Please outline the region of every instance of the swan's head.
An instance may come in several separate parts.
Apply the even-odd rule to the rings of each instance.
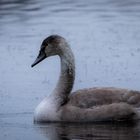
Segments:
[[[61,55],[63,52],[64,48],[68,46],[64,38],[58,35],[52,35],[50,36],[45,39],[44,40],[42,43],[39,53],[34,63],[31,65],[32,67],[36,65],[40,62],[46,58],[50,56],[57,55]]]

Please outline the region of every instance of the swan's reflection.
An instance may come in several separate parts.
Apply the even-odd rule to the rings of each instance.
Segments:
[[[47,124],[41,124],[37,125],[37,127],[46,138],[50,140],[69,140],[74,139],[97,140],[119,140],[139,140],[140,138],[140,133],[139,135],[140,129],[140,124],[129,123],[117,124],[78,124],[64,123],[58,124],[60,123],[56,123],[54,124],[51,123]]]

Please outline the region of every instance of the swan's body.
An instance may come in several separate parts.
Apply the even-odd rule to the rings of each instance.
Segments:
[[[35,111],[34,121],[39,122],[54,122],[58,121],[65,122],[84,122],[105,121],[113,121],[128,120],[139,119],[140,96],[140,91],[134,91],[125,89],[111,88],[94,88],[79,90],[72,93],[71,92],[74,83],[75,73],[75,68],[74,57],[72,52],[70,48],[65,39],[57,35],[52,35],[45,39],[42,44],[40,52],[37,58],[32,67],[47,57],[55,55],[59,55],[61,62],[61,72],[59,80],[57,85],[53,92],[50,96],[45,98],[38,106]]]

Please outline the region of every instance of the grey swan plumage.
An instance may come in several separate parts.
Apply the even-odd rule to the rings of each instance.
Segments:
[[[139,112],[140,102],[140,92],[132,90],[116,88],[110,87],[112,88],[96,88],[84,89],[76,91],[72,93],[71,92],[74,83],[75,75],[75,66],[74,57],[72,51],[67,42],[64,38],[58,35],[51,35],[45,39],[42,43],[40,51],[38,56],[35,61],[32,65],[32,67],[34,66],[46,58],[52,56],[57,55],[60,57],[61,65],[61,73],[57,84],[52,94],[47,97],[39,104],[35,110],[34,117],[34,122],[84,122],[107,121],[117,121],[132,120],[136,120],[140,118]]]

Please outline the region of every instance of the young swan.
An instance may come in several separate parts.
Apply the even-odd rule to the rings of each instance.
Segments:
[[[93,88],[80,90],[73,92],[75,93],[70,94],[74,83],[75,75],[75,68],[74,57],[72,52],[68,44],[64,38],[60,36],[56,35],[51,35],[44,40],[41,47],[39,54],[35,61],[32,65],[32,67],[34,66],[46,58],[51,56],[58,55],[61,61],[61,73],[56,87],[53,92],[50,96],[45,98],[37,107],[35,111],[34,118],[34,122],[84,122],[105,121],[124,121],[128,120],[139,119],[140,96],[140,92],[131,90],[115,88]]]

